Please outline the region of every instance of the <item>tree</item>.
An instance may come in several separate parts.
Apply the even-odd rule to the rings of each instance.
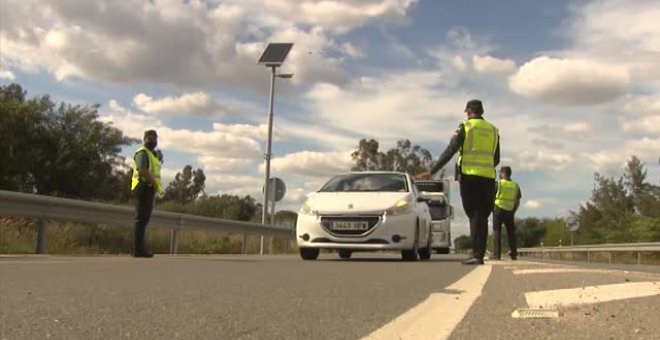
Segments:
[[[241,197],[234,195],[225,195],[219,196],[204,196],[195,201],[191,207],[189,212],[192,214],[234,220],[249,221],[257,214],[257,205],[255,199],[248,195],[248,196]]]
[[[181,172],[178,172],[175,176],[174,180],[165,188],[162,200],[165,201],[173,201],[182,204],[187,204],[192,202],[202,194],[205,186],[205,181],[206,177],[202,169],[198,169],[193,171],[191,165],[186,165]]]
[[[373,139],[368,140],[362,139],[359,143],[357,149],[351,155],[355,165],[351,169],[355,171],[394,171],[405,172],[413,175],[430,170],[432,163],[432,156],[430,152],[418,145],[414,145],[407,139],[398,141],[396,147],[384,153],[379,151],[379,143]]]
[[[363,139],[359,142],[357,150],[352,153],[351,156],[356,165],[350,170],[357,171],[369,171],[380,170],[382,165],[382,160],[383,154],[379,150],[379,143],[373,139],[367,140]]]
[[[577,235],[577,242],[582,243],[613,243],[646,242],[657,241],[660,237],[660,188],[645,181],[647,174],[643,164],[635,155],[628,160],[623,176],[617,179],[604,177],[597,173],[594,175],[595,185],[589,202],[581,205],[578,212],[573,214],[579,219],[580,225]]]
[[[517,245],[519,248],[528,247],[534,247],[539,246],[541,241],[545,235],[546,231],[540,219],[532,217],[516,220],[516,231]]]
[[[454,241],[454,245],[456,250],[463,250],[472,249],[472,241],[470,237],[471,236],[463,235],[459,237],[457,237]]]
[[[74,198],[96,200],[117,200],[120,196],[116,188],[122,180],[120,174],[124,169],[124,157],[120,156],[122,146],[138,142],[125,136],[120,130],[99,120],[98,105],[84,106],[53,102],[48,96],[44,96],[27,99],[26,92],[17,83],[6,86],[0,86],[0,150],[7,161],[7,166],[0,167],[0,189],[19,191]]]
[[[570,245],[570,241],[571,237],[570,232],[564,220],[560,218],[555,219],[544,219],[541,223],[545,229],[544,236],[542,241],[545,246],[558,246],[563,245],[565,246]]]
[[[658,187],[646,182],[647,172],[644,168],[644,164],[634,155],[627,161],[627,165],[624,174],[624,184],[635,208],[635,212],[642,216],[655,217],[660,217],[660,191]]]

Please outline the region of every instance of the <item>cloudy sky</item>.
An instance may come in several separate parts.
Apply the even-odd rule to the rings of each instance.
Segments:
[[[483,99],[487,119],[500,128],[503,163],[513,167],[515,179],[522,185],[524,200],[519,216],[562,217],[589,197],[595,172],[618,177],[627,158],[634,154],[646,162],[651,182],[657,183],[660,172],[660,2],[613,0],[596,1],[322,0],[66,0],[0,0],[0,84],[18,82],[32,95],[51,94],[55,100],[78,104],[101,104],[100,116],[130,136],[140,138],[143,130],[156,127],[165,156],[164,176],[170,179],[187,164],[205,169],[208,193],[250,194],[261,201],[266,143],[269,70],[256,63],[268,42],[291,42],[295,44],[280,72],[296,74],[292,79],[276,79],[272,175],[284,179],[289,192],[279,206],[296,211],[308,192],[315,190],[332,175],[350,169],[350,154],[361,138],[376,138],[384,150],[393,147],[398,139],[407,138],[438,156],[463,118],[464,103],[471,98]],[[455,235],[468,233],[462,212],[455,222]],[[129,147],[122,154],[131,156],[136,146]],[[460,198],[452,197],[460,213]]]

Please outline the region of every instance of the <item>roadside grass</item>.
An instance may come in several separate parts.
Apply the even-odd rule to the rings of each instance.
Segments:
[[[563,253],[557,252],[550,252],[543,254],[538,253],[525,255],[528,257],[532,257],[555,260],[566,261],[588,262],[601,263],[624,264],[638,264],[638,256],[636,251],[624,252],[591,252],[588,256],[586,252],[567,252]],[[641,264],[646,265],[660,265],[660,253],[656,252],[641,252]]]
[[[46,248],[48,254],[84,255],[99,254],[130,254],[132,249],[133,232],[132,227],[120,226],[96,225],[46,220]],[[178,254],[242,254],[243,235],[209,231],[187,230],[178,230],[177,235]],[[38,228],[36,219],[26,218],[0,218],[0,254],[34,254],[36,250]],[[169,254],[171,230],[148,227],[147,232],[147,241],[149,249],[156,254]],[[273,237],[271,251],[270,247],[270,237],[266,236],[264,240],[264,253],[282,254],[294,250],[285,237]],[[249,234],[247,238],[248,253],[259,253],[260,247],[260,235]]]

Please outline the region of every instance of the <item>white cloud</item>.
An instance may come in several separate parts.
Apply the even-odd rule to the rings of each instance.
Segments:
[[[633,155],[637,156],[639,159],[648,164],[657,164],[658,158],[658,150],[660,150],[660,138],[655,139],[646,137],[641,139],[625,141],[617,145],[618,147],[587,154],[587,158],[591,161],[593,168],[600,173],[610,176],[619,176],[628,159]]]
[[[634,114],[638,116],[643,115],[660,115],[660,95],[655,96],[648,95],[644,96],[630,96],[626,98],[620,106],[623,111],[629,113]]]
[[[517,155],[517,164],[521,169],[530,171],[541,170],[549,171],[548,170],[558,171],[564,168],[573,162],[573,156],[568,154],[542,151],[541,150],[533,151],[526,150]]]
[[[203,165],[204,170],[209,173],[213,172],[224,173],[244,173],[252,167],[259,159],[232,158],[220,157],[210,154],[203,154],[198,158]]]
[[[443,78],[441,73],[429,71],[417,72],[394,72],[378,79],[363,77],[343,88],[330,84],[316,84],[306,94],[310,106],[309,111],[314,112],[320,124],[327,125],[352,133],[363,138],[376,138],[381,142],[389,142],[403,138],[402,131],[415,132],[414,141],[422,139],[437,140],[439,131],[446,131],[447,135],[456,127],[456,121],[465,117],[462,113],[466,98],[463,93],[458,94],[450,90],[444,91],[437,88],[442,85]]]
[[[618,176],[625,165],[627,156],[625,151],[620,149],[613,150],[605,150],[586,155],[591,163],[595,171],[596,171],[607,176]]]
[[[643,51],[651,51],[660,52],[660,27],[657,22],[660,15],[660,6],[659,2],[648,1],[604,0],[602,1],[590,2],[576,10],[577,16],[570,28],[570,32],[581,48],[600,51],[614,52],[618,54],[624,53],[628,54]]]
[[[465,61],[464,60],[462,56],[457,55],[452,59],[452,63],[456,69],[457,69],[462,72],[463,72],[467,71],[469,67]]]
[[[109,105],[114,111],[100,117],[105,122],[111,122],[116,127],[122,130],[126,136],[142,139],[143,131],[152,128],[157,130],[159,135],[159,146],[164,149],[185,152],[189,152],[201,155],[212,155],[219,158],[260,159],[261,148],[258,142],[253,139],[232,133],[220,131],[193,131],[186,129],[178,129],[167,126],[161,121],[149,116],[132,113],[124,108],[115,101],[111,101]]]
[[[4,60],[14,68],[31,72],[44,70],[53,74],[59,80],[76,77],[108,83],[155,83],[186,87],[220,86],[261,91],[267,71],[255,65],[267,41],[294,41],[295,45],[286,62],[284,71],[296,73],[293,84],[305,84],[320,81],[338,84],[345,83],[349,76],[340,67],[345,58],[361,58],[364,52],[349,42],[337,42],[335,38],[367,23],[380,21],[401,23],[416,0],[385,0],[340,2],[324,1],[284,1],[231,0],[218,4],[198,0],[184,1],[159,0],[147,2],[140,0],[111,1],[107,0],[93,2],[67,1],[25,0],[4,2],[3,10],[13,15],[3,17],[3,29],[0,33]]]
[[[623,131],[628,132],[633,132],[649,134],[654,135],[660,135],[660,115],[653,116],[644,116],[628,119],[622,120],[622,127]]]
[[[275,12],[284,19],[300,23],[324,26],[344,30],[361,26],[371,21],[378,20],[384,20],[394,22],[402,22],[408,11],[418,0],[367,0],[320,1],[310,0],[305,1],[295,0],[270,0],[264,3],[266,10]]]
[[[540,209],[543,205],[543,204],[541,201],[537,200],[527,200],[525,203],[525,207],[529,209],[536,210]]]
[[[290,176],[295,175],[314,177],[322,177],[326,178],[330,176],[349,171],[352,165],[352,160],[350,155],[352,151],[332,152],[322,152],[302,151],[283,156],[285,157],[274,158],[271,163],[272,173],[285,173]]]
[[[207,189],[206,191],[209,195],[222,194],[229,194],[241,196],[249,195],[256,199],[258,203],[263,197],[261,190],[264,183],[264,179],[259,179],[251,176],[241,175],[232,175],[214,174],[212,177],[207,174],[206,185]]]
[[[515,61],[508,59],[500,59],[492,57],[487,55],[482,57],[483,56],[473,55],[473,61],[474,69],[480,73],[511,73],[516,70],[516,66]]]
[[[572,135],[577,134],[585,134],[593,132],[593,126],[585,122],[571,122],[573,123],[568,123],[563,126],[563,131],[567,133]]]
[[[231,124],[213,123],[213,130],[219,132],[232,134],[239,135],[262,141],[266,141],[268,132],[268,125],[264,124],[257,125],[243,124]],[[273,134],[272,136],[274,141],[285,139],[288,135],[282,131],[274,126],[273,129]]]
[[[187,93],[177,97],[166,97],[155,99],[143,93],[140,93],[133,97],[133,101],[140,110],[151,114],[167,116],[186,116],[195,115],[207,117],[221,117],[231,114],[230,110],[216,101],[211,95],[203,92],[195,92],[193,93]]]
[[[14,74],[14,73],[9,70],[1,70],[0,68],[0,79],[13,80],[16,78]]]
[[[532,99],[547,103],[563,105],[580,105],[595,104],[610,101],[624,94],[628,89],[630,81],[630,76],[624,67],[595,60],[581,59],[560,59],[544,56],[532,60],[524,64],[515,75],[510,78],[509,84],[512,91],[516,93]]]
[[[657,55],[660,51],[660,26],[657,19],[660,15],[660,3],[653,1],[602,0],[598,1],[583,2],[581,6],[574,6],[574,15],[566,29],[567,36],[573,40],[574,46],[564,54],[593,58],[626,67],[633,78],[635,85],[643,88],[654,82],[660,77],[660,59]]]

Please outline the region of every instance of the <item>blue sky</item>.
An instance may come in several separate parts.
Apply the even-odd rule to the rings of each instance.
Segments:
[[[500,127],[503,163],[510,165],[525,194],[519,216],[562,217],[590,197],[594,172],[618,177],[626,160],[634,153],[646,163],[651,182],[658,183],[660,144],[660,2],[611,0],[583,1],[280,0],[216,0],[90,1],[5,0],[0,3],[0,83],[18,82],[33,95],[49,93],[55,100],[81,104],[101,104],[101,117],[137,139],[146,128],[158,128],[165,157],[164,174],[168,180],[187,163],[205,170],[208,194],[249,194],[261,201],[267,117],[269,71],[255,63],[268,42],[291,42],[295,45],[280,72],[296,74],[292,80],[278,79],[275,109],[272,175],[287,182],[288,192],[279,207],[294,210],[329,177],[351,168],[350,154],[361,138],[376,138],[385,151],[403,137],[430,150],[437,158],[463,117],[464,103],[473,97],[483,99],[488,120]],[[456,191],[455,237],[468,231]],[[129,147],[123,155],[131,155],[135,146]]]

